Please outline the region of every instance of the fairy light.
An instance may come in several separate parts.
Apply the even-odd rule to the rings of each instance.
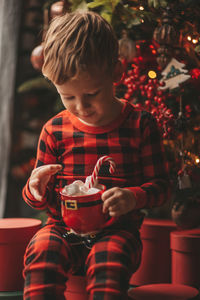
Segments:
[[[192,41],[193,44],[197,44],[198,42],[199,41],[195,38],[193,38]]]
[[[142,22],[140,23],[144,23],[144,19],[139,20]]]
[[[199,164],[200,163],[200,159],[198,158],[195,159],[196,164]]]
[[[158,76],[157,75],[155,71],[151,70],[148,72],[148,74],[149,78],[154,79]]]
[[[143,11],[144,9],[145,8],[141,5],[139,8],[139,10]]]
[[[193,35],[194,36],[188,35],[186,35],[188,36],[186,37],[188,41],[194,43],[192,44],[197,44],[199,42],[198,38]]]

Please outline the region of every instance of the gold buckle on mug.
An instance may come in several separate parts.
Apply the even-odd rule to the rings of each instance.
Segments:
[[[77,210],[78,209],[77,202],[76,200],[66,200],[65,203],[65,207],[70,210]]]

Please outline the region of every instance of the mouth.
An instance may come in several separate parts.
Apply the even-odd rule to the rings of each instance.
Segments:
[[[79,114],[79,118],[91,118],[89,117],[93,116],[94,113],[93,112],[88,114],[82,114],[84,115],[80,114],[82,115]]]

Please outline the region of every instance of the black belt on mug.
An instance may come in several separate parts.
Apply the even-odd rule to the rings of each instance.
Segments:
[[[76,210],[83,207],[89,207],[94,206],[100,204],[102,204],[102,200],[101,199],[93,201],[87,202],[80,202],[76,200],[71,200],[72,199],[68,200],[61,200],[65,202],[65,208],[71,210]]]

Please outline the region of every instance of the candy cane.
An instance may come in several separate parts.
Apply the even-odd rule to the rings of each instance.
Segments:
[[[93,187],[97,182],[98,174],[101,167],[103,163],[108,162],[109,162],[110,166],[109,168],[109,172],[112,174],[114,173],[116,169],[116,165],[114,161],[111,157],[107,156],[102,156],[97,162],[92,173],[92,175],[87,177],[85,183],[85,185],[89,188]]]

